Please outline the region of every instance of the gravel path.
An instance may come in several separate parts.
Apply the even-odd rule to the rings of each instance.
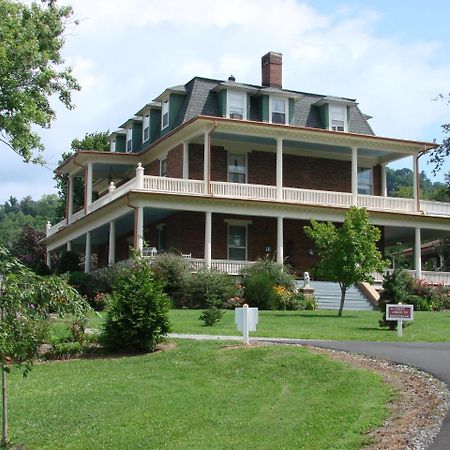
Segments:
[[[264,338],[252,337],[249,342],[264,342],[300,345],[307,345],[321,348],[360,354],[414,367],[433,376],[443,381],[450,390],[450,343],[414,343],[380,342],[341,341],[308,340],[276,338]],[[449,409],[438,434],[429,448],[433,450],[450,450],[450,411]],[[171,338],[205,340],[228,340],[239,341],[243,339],[238,336],[225,336],[178,334],[169,334]]]

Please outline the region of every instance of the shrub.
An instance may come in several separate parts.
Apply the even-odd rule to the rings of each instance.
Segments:
[[[228,299],[235,297],[238,293],[237,287],[233,279],[228,275],[226,273],[211,269],[203,269],[194,274],[190,277],[188,290],[189,294],[189,306],[195,308],[208,308],[212,306],[221,307],[226,304]]]
[[[98,296],[110,290],[110,286],[103,280],[98,278],[93,274],[78,271],[70,273],[69,278],[69,283],[78,291],[80,295],[86,297],[91,306],[97,309],[102,306],[100,302],[95,300]]]
[[[296,291],[292,291],[282,286],[278,285],[274,287],[274,290],[277,295],[277,309],[284,310],[315,310],[317,307],[317,302],[314,296],[306,296],[301,292]]]
[[[153,270],[156,279],[162,281],[164,286],[164,292],[171,298],[173,306],[179,308],[191,306],[189,304],[189,298],[187,290],[191,276],[189,264],[184,257],[171,253],[162,253],[157,256],[154,261]]]
[[[122,271],[122,276],[117,279],[114,286],[103,327],[102,340],[105,346],[112,351],[152,351],[169,330],[169,321],[168,317],[170,305],[170,299],[163,291],[161,283],[155,280],[151,269],[147,261],[136,259],[131,266]]]
[[[277,309],[279,302],[279,298],[274,288],[276,284],[276,280],[271,274],[264,272],[258,272],[246,277],[244,287],[244,301],[253,307],[257,307],[261,309]]]
[[[65,251],[61,253],[60,258],[55,270],[55,274],[62,274],[68,272],[75,272],[80,271],[80,257],[77,253],[70,251]]]
[[[199,319],[204,321],[205,326],[212,326],[219,322],[223,316],[225,312],[221,309],[214,306],[212,306],[203,312],[199,318]]]
[[[60,341],[62,342],[57,342],[52,345],[52,348],[47,355],[47,357],[59,359],[60,358],[67,358],[82,353],[84,347],[78,342],[64,342]]]
[[[256,261],[253,265],[243,269],[241,273],[243,280],[244,287],[245,289],[246,280],[256,274],[263,273],[268,274],[274,281],[274,286],[279,285],[291,290],[295,290],[295,278],[292,274],[289,266],[276,263],[275,261],[269,258],[265,258]]]

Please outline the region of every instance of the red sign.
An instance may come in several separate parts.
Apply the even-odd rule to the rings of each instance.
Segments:
[[[413,320],[413,305],[388,304],[386,307],[386,320]]]

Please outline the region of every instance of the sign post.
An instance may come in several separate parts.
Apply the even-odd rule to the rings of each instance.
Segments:
[[[242,331],[243,335],[243,340],[244,344],[249,345],[249,331],[256,331],[256,326],[258,323],[258,308],[253,307],[251,308],[245,303],[242,308],[235,308],[235,322],[237,326],[238,331]]]
[[[404,305],[401,303],[397,304],[386,304],[386,320],[397,321],[397,333],[398,337],[402,337],[403,321],[410,321],[414,320],[413,316],[414,310],[414,305]]]

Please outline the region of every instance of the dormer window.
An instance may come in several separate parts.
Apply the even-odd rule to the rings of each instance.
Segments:
[[[347,130],[347,107],[339,105],[329,105],[329,129],[333,131],[337,131],[346,132]]]
[[[169,100],[167,100],[162,103],[162,115],[161,128],[162,130],[169,126]]]
[[[143,142],[148,141],[149,139],[149,133],[150,117],[148,113],[147,115],[143,116]]]
[[[269,114],[271,123],[280,124],[288,124],[288,99],[277,97],[270,97],[270,109]]]
[[[126,129],[126,151],[128,152],[132,152],[132,127]]]
[[[228,98],[227,104],[228,108],[227,113],[227,117],[234,119],[238,119],[242,120],[248,118],[246,117],[247,101],[247,96],[246,92],[230,91],[227,92]]]

